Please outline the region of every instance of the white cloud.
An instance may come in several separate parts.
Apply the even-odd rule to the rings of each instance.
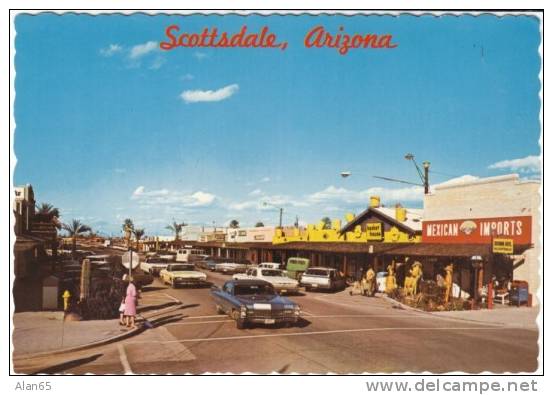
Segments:
[[[479,177],[470,175],[463,175],[446,181],[438,184],[435,184],[431,187],[439,186],[454,185],[469,182],[475,181],[479,179]]]
[[[341,203],[354,204],[368,204],[369,196],[379,196],[382,201],[395,202],[405,201],[410,202],[415,202],[422,201],[423,197],[423,188],[417,186],[392,189],[379,187],[375,187],[359,191],[350,190],[342,187],[336,187],[332,185],[325,189],[311,194],[307,196],[307,201],[313,204],[319,204],[332,202],[336,205]]]
[[[124,168],[115,168],[113,171],[116,173],[121,174],[126,173],[126,169]]]
[[[154,70],[161,68],[166,61],[166,59],[160,56],[158,57],[156,57],[150,66],[149,69]]]
[[[263,177],[260,181],[260,182],[265,183],[270,182],[271,178],[270,180],[270,177]]]
[[[202,60],[209,56],[205,53],[203,52],[196,51],[193,55],[196,59],[201,61]]]
[[[123,51],[123,47],[117,44],[110,44],[107,48],[103,48],[99,51],[102,56],[109,57],[113,56],[115,54],[119,53]]]
[[[189,73],[186,74],[181,76],[180,79],[182,80],[189,81],[194,79],[195,78],[194,75],[193,75]]]
[[[522,158],[507,160],[500,161],[495,163],[488,166],[489,169],[508,169],[512,171],[529,172],[540,172],[540,157],[535,155],[529,155],[528,157]]]
[[[207,102],[217,102],[229,98],[236,93],[239,89],[239,84],[232,84],[219,89],[214,91],[212,90],[187,90],[183,92],[180,96],[186,103]]]
[[[258,196],[262,194],[262,191],[260,189],[256,189],[252,191],[248,194],[251,196]]]
[[[208,192],[201,191],[197,191],[191,194],[178,191],[172,191],[166,188],[154,190],[146,190],[144,186],[138,186],[131,196],[131,200],[136,200],[142,208],[157,207],[163,207],[169,209],[173,209],[199,207],[204,207],[212,205],[216,199],[215,195]]]
[[[149,53],[158,49],[158,43],[154,41],[148,41],[147,43],[141,44],[136,45],[131,48],[129,56],[132,59],[137,59]]]

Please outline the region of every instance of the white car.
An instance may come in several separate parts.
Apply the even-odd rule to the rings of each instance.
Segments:
[[[158,275],[161,270],[165,269],[169,265],[169,261],[167,259],[159,257],[149,257],[144,261],[140,261],[140,269],[145,273],[149,273],[153,275]]]
[[[181,285],[189,285],[202,286],[207,284],[207,275],[202,272],[196,271],[193,264],[169,264],[166,268],[161,270],[159,274],[161,280],[164,284],[168,284],[175,288]]]
[[[298,281],[290,278],[280,269],[274,269],[259,267],[257,268],[251,268],[246,271],[246,273],[238,274],[233,275],[233,279],[237,280],[252,279],[257,279],[269,282],[278,293],[297,293],[299,290],[299,285]]]
[[[221,263],[217,263],[215,266],[215,270],[216,272],[220,272],[225,274],[236,273],[245,273],[248,269],[248,264],[244,263],[227,262],[223,262]]]

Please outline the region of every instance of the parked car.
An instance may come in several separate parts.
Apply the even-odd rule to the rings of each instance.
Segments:
[[[301,276],[308,268],[310,264],[310,260],[306,258],[290,257],[287,261],[286,267],[287,275],[291,278],[299,280]]]
[[[273,269],[261,267],[247,269],[246,273],[234,274],[232,278],[236,280],[247,279],[257,279],[269,282],[278,293],[297,293],[299,290],[299,285],[298,281],[290,278],[280,269]]]
[[[154,256],[152,257],[147,257],[144,261],[140,262],[140,268],[143,272],[151,274],[155,276],[159,275],[160,271],[165,268],[169,265],[169,261],[167,259]]]
[[[216,264],[228,261],[228,259],[226,258],[222,258],[218,257],[208,256],[201,260],[194,263],[199,267],[207,270],[214,271],[216,270]]]
[[[227,314],[236,321],[236,327],[243,330],[249,323],[272,324],[277,324],[281,323],[290,324],[297,324],[300,314],[300,306],[288,299],[277,294],[271,284],[262,280],[232,280],[226,282],[222,288],[212,287],[211,294],[216,305],[217,312],[221,314]]]
[[[305,287],[306,292],[314,289],[323,289],[333,291],[346,289],[346,280],[336,269],[320,267],[311,267],[306,270],[301,277],[300,284]]]
[[[215,266],[215,271],[220,272],[226,274],[245,273],[249,267],[249,263],[243,262],[239,262],[241,263],[235,262],[227,261],[225,262],[217,263]]]
[[[256,266],[260,268],[275,269],[279,269],[281,268],[281,264],[273,262],[263,262]]]
[[[207,255],[204,255],[202,250],[193,248],[191,247],[186,247],[177,250],[176,259],[177,262],[194,262],[192,261],[201,259],[201,257],[205,257]]]
[[[206,274],[195,270],[194,264],[169,264],[166,268],[161,270],[159,274],[161,280],[164,284],[168,284],[175,288],[178,286],[184,286],[188,285],[201,286],[207,284],[207,278]]]

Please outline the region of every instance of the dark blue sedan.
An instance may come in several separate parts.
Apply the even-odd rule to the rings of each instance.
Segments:
[[[283,323],[289,325],[298,323],[300,313],[300,308],[297,304],[285,297],[278,295],[271,284],[262,280],[232,280],[226,282],[222,288],[212,287],[211,294],[214,300],[218,313],[223,314],[227,314],[236,321],[236,325],[238,329],[244,329],[249,323],[270,324],[278,324]]]

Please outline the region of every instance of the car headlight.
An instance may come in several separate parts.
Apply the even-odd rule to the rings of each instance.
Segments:
[[[301,311],[299,305],[296,305],[294,308],[294,314],[298,316],[299,316]]]
[[[247,314],[247,307],[245,306],[241,306],[240,311],[240,316],[241,318],[245,318]]]

